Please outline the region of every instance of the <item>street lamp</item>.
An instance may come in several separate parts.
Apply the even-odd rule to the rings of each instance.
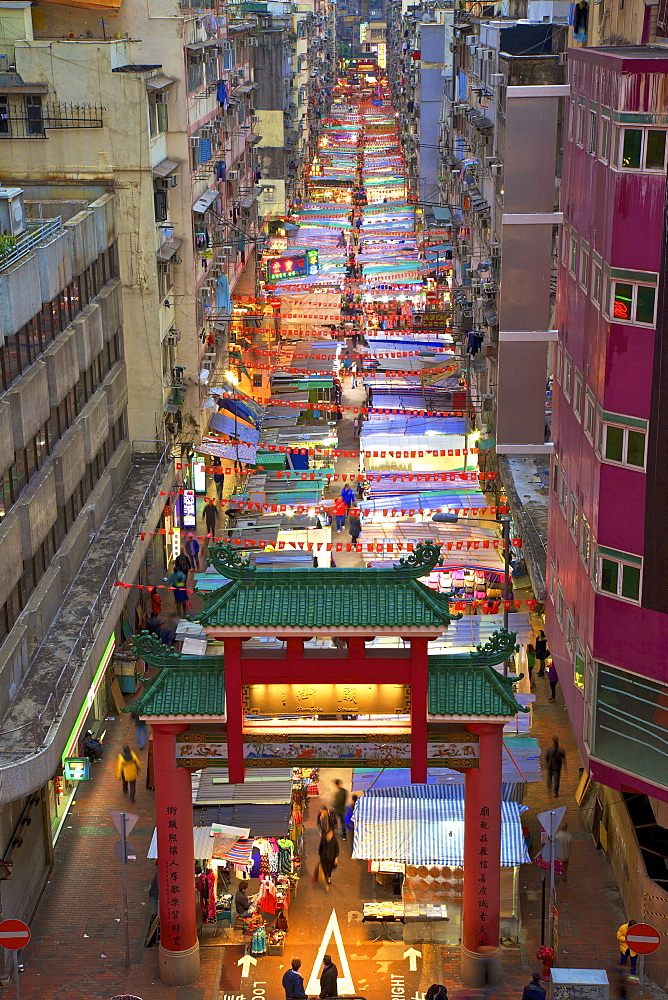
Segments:
[[[512,590],[511,585],[510,542],[510,519],[509,515],[503,515],[499,521],[488,518],[463,518],[468,523],[473,521],[479,524],[492,524],[501,523],[502,529],[504,564],[504,593],[503,626],[507,632],[509,621],[509,611],[507,604],[511,599]],[[460,519],[457,515],[445,512],[440,512],[432,515],[432,521],[438,523],[456,524]],[[504,664],[504,673],[507,673],[507,660]]]

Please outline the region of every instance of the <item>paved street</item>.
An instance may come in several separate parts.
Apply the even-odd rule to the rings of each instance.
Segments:
[[[20,957],[25,969],[20,981],[23,1000],[106,1000],[117,993],[132,992],[146,1000],[223,1000],[227,997],[266,997],[281,999],[279,981],[290,958],[299,955],[308,978],[334,910],[356,992],[370,1000],[387,1000],[390,987],[403,988],[407,999],[423,992],[433,982],[444,981],[451,991],[463,988],[457,977],[459,955],[457,947],[417,946],[423,953],[413,973],[403,955],[409,946],[397,941],[372,941],[378,930],[360,923],[361,900],[392,892],[375,887],[363,861],[351,861],[349,844],[342,845],[340,868],[334,875],[331,894],[310,880],[317,846],[313,804],[308,821],[304,874],[289,913],[289,930],[284,958],[260,957],[244,979],[236,961],[243,955],[243,944],[229,944],[225,930],[210,941],[205,928],[201,978],[196,987],[170,988],[158,981],[156,948],[142,949],[151,907],[148,890],[156,868],[145,857],[153,830],[153,794],[145,790],[141,777],[135,805],[140,819],[129,840],[137,847],[137,860],[129,865],[131,968],[125,969],[120,866],[112,851],[118,836],[107,810],[130,807],[115,776],[115,754],[127,737],[134,747],[133,727],[125,717],[110,723],[105,761],[94,768],[92,780],[82,786],[57,845],[55,868],[32,924],[33,940]],[[566,805],[574,842],[568,885],[558,883],[559,935],[559,966],[613,969],[616,952],[616,929],[624,916],[610,866],[580,826],[573,794],[578,780],[578,759],[562,702],[548,705],[549,687],[538,678],[538,705],[535,711],[535,727],[544,748],[555,731],[560,734],[569,758],[560,802]],[[520,869],[520,893],[523,921],[522,944],[503,951],[503,985],[493,994],[503,1000],[516,1000],[531,971],[539,966],[533,957],[540,942],[540,882],[543,871],[533,864]],[[530,785],[528,823],[534,841],[533,854],[540,839],[536,813],[552,805],[543,784]],[[341,967],[334,938],[331,945],[334,961]],[[326,792],[327,774],[320,791]],[[3,995],[12,996],[12,986]]]

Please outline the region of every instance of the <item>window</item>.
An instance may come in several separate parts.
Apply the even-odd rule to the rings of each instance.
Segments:
[[[646,431],[642,429],[636,429],[626,426],[602,422],[599,431],[599,449],[602,460],[611,463],[629,466],[638,469],[645,469],[646,443]]]
[[[219,77],[217,48],[213,46],[207,50],[206,59],[204,70],[205,76],[205,82],[207,85],[217,82]]]
[[[585,660],[584,651],[580,640],[577,640],[575,648],[574,671],[574,683],[580,690],[584,690],[585,676]]]
[[[569,528],[574,538],[577,538],[579,508],[578,499],[575,493],[571,492],[570,499],[569,522]]]
[[[580,251],[580,259],[579,282],[584,291],[587,292],[589,277],[589,248],[587,244],[583,242]]]
[[[563,374],[562,387],[565,396],[570,402],[571,396],[572,374],[572,360],[568,353],[564,352]]]
[[[557,342],[556,349],[556,353],[555,374],[557,382],[561,384],[563,369],[563,347],[561,342]]]
[[[599,152],[599,156],[602,161],[607,162],[609,158],[609,147],[611,130],[610,121],[608,118],[602,117],[600,127]]]
[[[562,588],[560,584],[557,584],[556,616],[561,625],[563,621],[564,609],[564,596]]]
[[[566,265],[567,261],[568,253],[568,248],[569,236],[568,227],[565,223],[562,229],[561,252],[561,259],[563,264]]]
[[[27,131],[29,136],[44,136],[44,130],[42,106],[42,99],[41,95],[26,95],[25,99],[26,105],[26,109]]]
[[[149,126],[151,138],[168,131],[168,111],[167,102],[168,96],[167,91],[160,91],[149,94]]]
[[[549,593],[551,598],[554,604],[555,595],[556,575],[556,570],[555,566],[554,561],[550,560],[550,568],[549,589]]]
[[[610,318],[618,322],[633,322],[640,325],[654,325],[656,306],[656,285],[642,285],[624,281],[611,281]]]
[[[591,530],[588,521],[583,512],[581,516],[579,549],[581,557],[588,571],[589,569],[590,554],[591,544]]]
[[[639,602],[640,598],[642,567],[642,557],[620,552],[599,546],[598,555],[598,575],[597,582],[599,591],[628,601]]]
[[[9,100],[7,95],[0,95],[0,135],[10,135],[10,115]]]
[[[568,480],[564,470],[561,470],[560,488],[559,501],[562,511],[566,514],[568,507],[568,499],[569,495],[568,484]]]
[[[585,119],[586,113],[585,106],[579,106],[578,109],[577,132],[577,144],[583,147],[584,143]]]
[[[167,221],[168,217],[168,195],[166,190],[160,186],[160,182],[156,182],[154,189],[154,208],[155,222],[159,223]]]
[[[565,643],[572,658],[573,657],[575,636],[574,633],[574,622],[570,611],[567,611],[566,616],[566,620]]]
[[[203,83],[203,68],[202,57],[197,53],[195,54],[190,54],[188,58],[187,69],[187,85],[188,93],[191,93],[199,89]]]
[[[575,380],[573,400],[573,409],[578,421],[581,421],[584,395],[583,380],[581,375],[576,369],[575,374]]]
[[[622,128],[619,140],[620,145],[619,160],[620,166],[622,170],[666,171],[666,130],[662,129],[630,128]]]
[[[668,743],[666,739],[668,692],[668,685],[633,674],[619,668],[597,662],[595,698],[590,688],[588,694],[594,706],[593,744],[592,751],[594,756],[625,771],[647,779],[655,784],[668,785]]]
[[[553,455],[552,478],[552,490],[556,496],[558,492],[559,472],[559,465],[557,457]]]
[[[587,152],[596,157],[597,126],[597,116],[595,111],[589,110],[589,120],[588,139]]]
[[[574,277],[576,273],[577,261],[577,252],[578,248],[577,241],[577,235],[572,232],[571,235],[569,247],[569,260],[568,265],[569,271]]]
[[[585,398],[585,417],[584,424],[585,434],[593,445],[594,430],[595,426],[595,411],[594,398],[590,391],[586,389]]]
[[[574,96],[571,95],[570,100],[569,111],[568,134],[569,141],[573,141],[574,135],[574,126],[576,114],[576,109]]]
[[[594,259],[592,265],[592,272],[591,295],[592,300],[597,306],[600,305],[601,295],[601,282],[602,276],[601,261]]]

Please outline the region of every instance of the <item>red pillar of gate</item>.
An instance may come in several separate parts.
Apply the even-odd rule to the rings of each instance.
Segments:
[[[412,636],[410,640],[411,656],[411,782],[416,783],[427,783],[427,707],[428,685],[428,640]]]
[[[157,833],[160,930],[159,967],[161,981],[173,986],[190,985],[198,980],[200,968],[194,877],[194,846],[191,772],[187,768],[177,767],[175,736],[190,729],[188,725],[168,724],[157,724],[152,727],[154,759],[155,809]]]
[[[465,786],[464,875],[463,920],[461,956],[461,977],[468,985],[481,986],[498,979],[498,958],[500,951],[500,886],[503,723],[471,723],[466,725],[467,730],[479,736],[479,767],[466,770]]]
[[[227,749],[229,782],[235,784],[243,783],[245,779],[245,771],[243,751],[243,736],[242,665],[241,660],[242,640],[234,637],[224,637],[224,657]]]

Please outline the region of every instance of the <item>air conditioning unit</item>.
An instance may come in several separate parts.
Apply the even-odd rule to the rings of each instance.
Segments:
[[[499,86],[503,84],[505,78],[504,74],[498,73],[490,74],[490,80],[491,84],[495,86]]]
[[[200,144],[200,136],[194,135],[189,137],[189,143],[190,147],[194,148],[198,148]]]
[[[164,105],[168,104],[168,98],[169,96],[167,91],[155,91],[153,96],[155,104]]]
[[[229,170],[227,173],[227,179],[230,180],[238,181],[240,174],[239,170]]]
[[[492,175],[501,175],[503,171],[503,164],[499,163],[494,163],[490,165],[490,171]]]
[[[180,340],[181,336],[180,331],[176,329],[171,329],[166,335],[163,341],[165,345],[170,346],[176,346]]]
[[[167,275],[171,273],[171,261],[158,261],[158,272],[162,274],[166,274]]]
[[[477,39],[477,37],[474,33],[474,35],[469,35],[465,36],[465,41],[466,45],[470,47],[471,46],[475,44]]]
[[[494,396],[489,394],[481,396],[482,410],[484,412],[492,412],[494,409]]]
[[[178,185],[178,180],[177,176],[169,176],[164,178],[160,182],[160,187],[163,189],[169,189],[174,188]]]
[[[253,116],[252,114],[252,121],[254,125],[255,125],[259,124],[260,120],[259,116],[254,114]]]
[[[222,41],[219,43],[222,51],[231,51],[233,47],[233,43],[229,41]]]

